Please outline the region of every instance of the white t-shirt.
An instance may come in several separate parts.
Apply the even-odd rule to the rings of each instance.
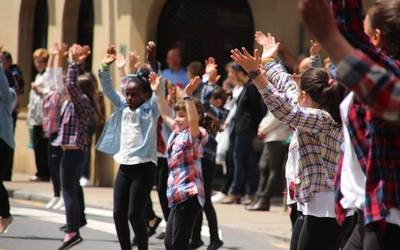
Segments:
[[[354,98],[354,92],[351,92],[342,102],[340,106],[340,110],[343,123],[344,141],[342,146],[344,149],[343,163],[341,175],[341,180],[340,187],[343,197],[340,201],[343,208],[348,209],[363,209],[365,202],[365,195],[366,177],[363,171],[355,153],[346,124],[348,124],[348,112]],[[400,225],[400,209],[393,208],[389,209],[389,214],[385,219],[388,223]]]
[[[139,117],[140,114],[138,114],[139,110],[132,110],[128,107],[122,111],[121,132],[120,145],[120,149],[118,153],[114,155],[114,160],[120,164],[128,165],[132,165],[137,164],[148,162],[153,162],[152,158],[148,158],[139,156],[129,156],[129,151],[133,148],[139,146],[143,144],[143,140]]]

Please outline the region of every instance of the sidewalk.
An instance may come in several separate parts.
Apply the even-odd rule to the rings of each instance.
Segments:
[[[289,217],[283,210],[281,206],[272,206],[270,212],[250,212],[245,210],[243,205],[232,205],[214,204],[217,214],[219,223],[224,226],[262,233],[283,240],[290,241],[291,229]],[[4,182],[11,198],[44,202],[49,201],[53,195],[51,183],[35,183],[29,182],[29,176],[21,174],[13,173],[13,182]],[[113,188],[108,188],[88,187],[84,189],[86,206],[88,206],[110,210],[113,208]],[[154,190],[151,194],[154,208],[157,214],[162,215],[157,194]]]

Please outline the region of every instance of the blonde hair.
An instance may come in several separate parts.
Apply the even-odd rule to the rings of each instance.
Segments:
[[[33,53],[33,57],[34,59],[43,58],[47,60],[49,56],[49,54],[47,50],[43,48],[38,48],[40,49],[36,49]]]

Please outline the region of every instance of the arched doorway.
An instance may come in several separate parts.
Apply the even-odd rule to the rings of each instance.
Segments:
[[[24,73],[25,83],[25,93],[29,93],[30,85],[29,83],[34,79],[36,72],[32,62],[32,54],[34,50],[41,47],[45,48],[47,47],[48,29],[48,8],[46,0],[22,0],[20,5],[19,22],[18,49],[18,63]],[[25,106],[28,100],[29,95],[25,94],[21,105]]]
[[[37,0],[37,1],[34,14],[33,31],[33,38],[32,53],[34,52],[33,51],[39,48],[47,48],[48,30],[48,11],[47,0]],[[37,73],[36,69],[35,68],[32,63],[32,79],[34,79],[34,77]]]
[[[63,17],[63,41],[70,45],[74,43],[78,43],[84,45],[88,45],[93,48],[94,10],[93,0],[69,0],[65,2]],[[85,71],[91,71],[92,67],[92,55],[87,60],[85,66]]]
[[[166,53],[169,48],[176,46],[182,46],[184,53],[184,62],[187,63],[194,60],[202,61],[209,56],[214,56],[220,66],[221,74],[224,65],[230,61],[229,55],[232,48],[239,47],[245,47],[252,50],[254,45],[254,25],[251,10],[246,0],[168,0],[161,11],[158,27],[157,39],[158,43],[158,55],[159,59],[164,65]]]
[[[79,9],[79,14],[77,32],[77,40],[78,44],[87,45],[89,45],[91,49],[92,47],[93,49],[93,39],[94,17],[94,10],[93,1],[91,0],[81,0],[80,6]],[[85,64],[85,70],[87,71],[91,71],[92,69],[92,56],[90,55]]]

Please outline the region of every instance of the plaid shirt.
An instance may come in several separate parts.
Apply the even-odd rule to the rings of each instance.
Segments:
[[[62,68],[58,68],[56,69],[52,69],[52,72],[51,72],[53,80],[51,82],[50,90],[48,94],[44,97],[43,104],[43,119],[42,124],[44,136],[47,138],[49,138],[51,134],[56,133],[58,129],[60,114],[60,97],[64,91],[64,87],[62,79]]]
[[[89,126],[92,116],[95,111],[90,102],[89,98],[82,92],[77,83],[78,73],[78,65],[74,64],[70,64],[68,68],[67,81],[67,88],[70,98],[61,115],[59,127],[59,132],[58,136],[52,145],[58,146],[63,145],[78,145],[82,150],[87,151],[89,144]]]
[[[192,138],[189,129],[180,132],[175,129],[170,136],[167,149],[169,172],[167,194],[169,205],[169,207],[173,207],[182,202],[196,195],[202,207],[204,205],[205,197],[202,172],[201,163],[201,159],[204,147],[208,140],[208,136],[207,132],[204,128],[200,128],[200,135],[196,138]]]
[[[309,202],[316,192],[334,191],[334,179],[337,169],[337,164],[340,154],[340,146],[343,140],[342,128],[332,119],[328,112],[318,109],[300,107],[297,103],[297,99],[294,92],[297,89],[296,84],[290,76],[284,70],[276,60],[265,65],[266,74],[269,81],[276,84],[269,84],[263,89],[258,89],[270,112],[279,120],[297,130],[298,138],[298,150],[300,157],[299,167],[295,172],[295,197],[298,202],[303,203]],[[289,92],[284,91],[289,89]]]
[[[340,30],[351,44],[366,54],[369,58],[358,53],[342,62],[338,71],[339,78],[343,83],[353,90],[361,101],[355,100],[350,107],[348,116],[349,124],[347,124],[353,147],[362,168],[366,175],[366,192],[364,212],[364,221],[365,225],[384,222],[390,208],[400,208],[400,155],[400,127],[396,124],[391,123],[386,120],[398,120],[398,115],[394,109],[398,107],[395,88],[395,78],[389,74],[385,74],[373,61],[379,64],[390,71],[396,76],[400,76],[400,63],[391,59],[380,50],[371,44],[369,38],[363,31],[363,8],[361,0],[332,0],[332,5]],[[340,189],[341,170],[342,166],[339,163],[339,170],[336,179],[336,208],[339,222],[343,222],[345,212],[340,203],[342,196]],[[367,93],[366,88],[372,92]]]

